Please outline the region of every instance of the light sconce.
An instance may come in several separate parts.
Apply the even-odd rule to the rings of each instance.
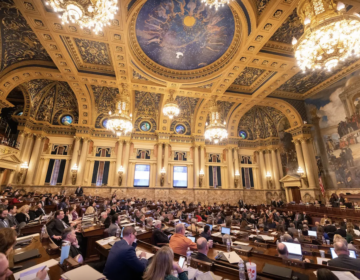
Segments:
[[[235,188],[237,188],[239,181],[240,176],[239,171],[236,171],[235,173],[234,184]]]
[[[301,167],[302,166],[299,166],[297,172],[300,176],[302,180],[303,180],[305,185],[308,186],[308,181],[304,171]]]
[[[72,185],[75,185],[76,183],[78,168],[77,164],[75,163],[71,169],[72,177]]]
[[[199,173],[199,187],[203,187],[202,186],[204,176],[205,175],[203,170],[201,169]]]
[[[124,170],[123,166],[120,166],[118,172],[119,177],[118,178],[118,186],[121,186],[122,184],[122,176],[124,172]]]
[[[269,185],[269,189],[273,188],[272,187],[272,179],[271,181],[272,177],[269,171],[268,171],[265,177],[266,177],[267,180]]]
[[[160,175],[161,173],[160,182],[160,186],[164,186],[165,177],[166,171],[164,167],[161,169]]]
[[[25,162],[21,164],[20,167],[20,171],[19,171],[17,180],[19,184],[22,184],[23,178],[22,178],[25,173],[28,169],[29,167],[27,162]]]

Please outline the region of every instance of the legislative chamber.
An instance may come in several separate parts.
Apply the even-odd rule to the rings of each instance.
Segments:
[[[0,279],[41,280],[124,279],[128,280],[281,279],[313,280],[360,279],[360,3],[356,0],[149,0],[1,0],[0,8]]]

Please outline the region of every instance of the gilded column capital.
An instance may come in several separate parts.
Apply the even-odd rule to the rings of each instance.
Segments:
[[[74,136],[74,140],[77,141],[79,141],[83,138],[80,136]]]
[[[299,140],[301,143],[305,143],[303,142],[307,143],[305,142],[311,138],[308,137],[303,137],[299,138]]]
[[[35,135],[32,133],[27,133],[26,136],[27,138],[31,138]]]

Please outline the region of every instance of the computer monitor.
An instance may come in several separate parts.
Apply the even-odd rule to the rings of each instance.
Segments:
[[[226,234],[230,235],[230,228],[224,227],[222,227],[221,230],[221,234]]]
[[[213,227],[213,225],[209,224],[205,224],[208,226],[209,226],[211,231],[212,231]]]
[[[302,256],[301,244],[286,242],[282,242],[285,246],[286,244],[287,249],[289,254],[298,255]]]
[[[334,248],[330,248],[330,250],[332,258],[333,259],[337,258],[338,256],[335,252]],[[356,254],[354,250],[349,250],[349,255],[351,258],[355,258],[356,260]]]
[[[317,232],[316,231],[308,230],[308,235],[310,236],[317,237]]]
[[[195,243],[195,237],[190,236],[186,237],[188,238],[193,242]]]

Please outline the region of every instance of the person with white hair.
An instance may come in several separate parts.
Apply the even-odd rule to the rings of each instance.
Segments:
[[[360,259],[355,259],[350,257],[349,255],[348,244],[346,240],[344,239],[338,239],[338,240],[334,242],[334,248],[335,252],[338,256],[338,257],[329,261],[328,262],[328,266],[330,266],[342,268],[352,270],[359,270],[360,264]]]
[[[155,228],[152,235],[152,244],[160,247],[165,245],[169,243],[169,239],[167,235],[162,231],[161,226],[161,221],[159,220],[155,220],[154,222],[154,226]]]

